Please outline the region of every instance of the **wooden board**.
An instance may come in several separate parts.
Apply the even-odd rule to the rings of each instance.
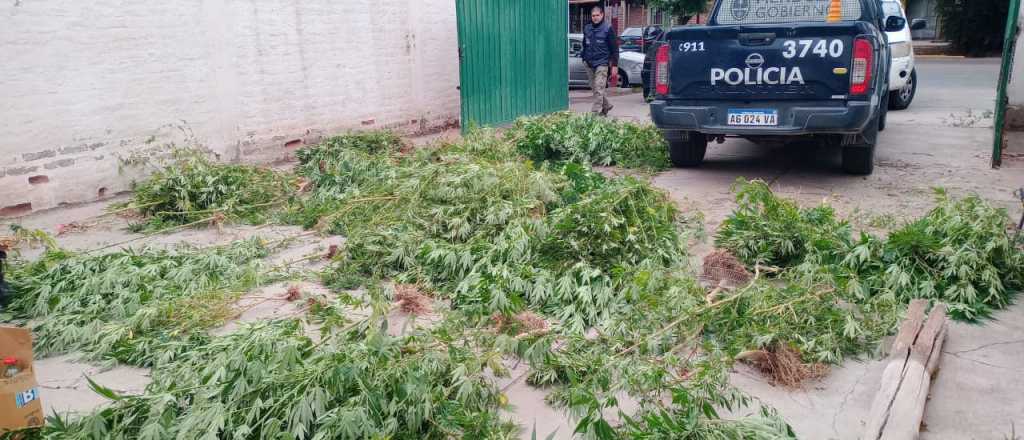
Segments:
[[[925,319],[926,300],[915,300],[909,305],[907,315],[893,344],[888,363],[883,373],[880,388],[873,402],[863,438],[867,440],[917,439],[932,378],[936,370],[947,328],[946,307],[940,304],[935,306]]]

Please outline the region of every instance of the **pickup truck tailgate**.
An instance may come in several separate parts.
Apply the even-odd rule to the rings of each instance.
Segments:
[[[683,28],[672,30],[667,39],[670,55],[670,90],[667,99],[756,101],[761,100],[813,100],[846,99],[850,88],[850,69],[854,39],[861,33],[856,23],[842,23],[789,25],[727,26]]]

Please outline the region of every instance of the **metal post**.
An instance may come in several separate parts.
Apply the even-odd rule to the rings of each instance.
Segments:
[[[1020,0],[1010,0],[1009,9],[1004,40],[1004,44],[1001,67],[996,99],[994,127],[994,140],[991,165],[994,169],[1000,167],[1002,162],[1002,151],[1004,140],[1006,107],[1008,103],[1007,90],[1013,64],[1016,41],[1018,30]]]

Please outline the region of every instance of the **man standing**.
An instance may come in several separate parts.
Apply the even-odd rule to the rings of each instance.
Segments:
[[[591,11],[592,23],[586,25],[584,29],[583,42],[581,57],[587,69],[591,88],[594,96],[595,101],[592,107],[592,112],[605,116],[614,107],[607,101],[606,88],[610,78],[612,84],[618,84],[618,71],[616,67],[619,54],[617,36],[610,23],[604,20],[605,16],[603,6],[594,6]]]

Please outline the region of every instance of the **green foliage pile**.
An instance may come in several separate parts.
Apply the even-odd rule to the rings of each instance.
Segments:
[[[317,344],[305,336],[298,320],[285,320],[252,325],[184,352],[172,361],[159,363],[143,396],[120,396],[95,384],[92,388],[114,401],[112,405],[73,422],[54,417],[38,435],[45,438],[74,439],[122,438],[165,439],[175,438],[294,439],[382,439],[514,438],[515,426],[498,415],[503,398],[483,373],[503,355],[494,345],[494,336],[467,340],[461,330],[452,326],[433,332],[398,338],[385,335],[377,322],[335,334],[331,339]]]
[[[173,161],[136,185],[129,207],[135,207],[146,219],[139,229],[157,230],[170,226],[189,224],[207,219],[216,215],[253,222],[262,220],[267,207],[285,200],[292,189],[286,177],[272,170],[260,167],[217,163],[197,151],[181,150],[175,152]]]
[[[298,174],[315,185],[311,193],[289,210],[285,219],[309,227],[316,226],[347,237],[345,255],[329,279],[339,287],[351,287],[363,279],[390,279],[405,283],[418,283],[452,298],[454,306],[487,316],[495,312],[511,314],[528,307],[554,316],[576,331],[607,317],[633,292],[630,273],[675,265],[685,260],[677,211],[665,195],[634,178],[608,179],[582,165],[571,163],[537,167],[517,154],[517,145],[487,132],[468,137],[465,141],[435,149],[403,153],[396,147],[366,147],[358,138],[342,137],[299,151]]]
[[[16,323],[27,324],[35,333],[35,347],[40,356],[76,351],[91,359],[151,367],[153,381],[140,396],[122,396],[93,383],[93,390],[115,402],[82,418],[51,417],[45,427],[16,434],[17,438],[85,439],[110,438],[295,438],[513,438],[514,426],[498,414],[505,402],[487,375],[506,373],[500,360],[509,355],[522,355],[529,342],[466,327],[480,323],[453,316],[433,331],[392,338],[385,333],[391,302],[373,289],[367,302],[372,316],[355,324],[345,318],[351,299],[334,303],[311,303],[308,319],[324,326],[319,343],[311,340],[298,318],[250,325],[226,336],[211,336],[208,331],[233,316],[231,305],[241,294],[278,275],[259,266],[268,249],[256,239],[207,249],[119,251],[92,256],[51,249],[35,262],[15,262],[11,276],[15,297],[10,310]]]
[[[792,278],[831,286],[848,301],[862,304],[881,301],[896,301],[904,303],[917,297],[947,303],[952,317],[967,320],[976,320],[1008,305],[1014,292],[1024,287],[1024,252],[1017,248],[1005,231],[1009,220],[1005,210],[995,208],[976,196],[955,200],[940,190],[937,194],[937,206],[925,216],[894,231],[885,240],[866,234],[855,239],[848,224],[837,220],[832,210],[824,206],[804,210],[791,201],[778,199],[763,182],[740,183],[737,193],[739,206],[722,227],[716,237],[716,245],[731,251],[748,264],[778,265],[786,269]]]
[[[989,317],[993,311],[1009,306],[1013,296],[1024,287],[1024,251],[1015,246],[1006,229],[1010,221],[1006,211],[992,206],[974,194],[958,200],[941,191],[937,191],[937,207],[924,216],[891,233],[884,242],[873,238],[862,238],[840,264],[836,277],[839,285],[853,295],[893,297],[903,302],[920,297],[948,304],[950,316],[969,321]]]
[[[567,336],[559,348],[544,353],[540,361],[532,363],[528,381],[534,385],[555,387],[548,398],[554,405],[563,407],[578,420],[575,432],[597,439],[703,438],[714,439],[766,439],[795,438],[788,425],[764,407],[758,416],[743,418],[725,418],[718,412],[726,410],[739,412],[752,403],[749,398],[729,385],[724,361],[717,352],[702,350],[702,326],[698,325],[702,315],[709,310],[701,291],[692,278],[661,272],[639,275],[637,281],[641,288],[637,300],[600,325],[596,337]],[[623,395],[640,407],[634,410],[623,404]]]
[[[1007,19],[1009,15],[1009,0],[973,0],[969,2],[960,0],[936,0],[936,11],[941,22],[942,36],[953,44],[956,49],[967,56],[988,56],[998,54],[1003,48]]]
[[[519,119],[508,131],[507,135],[516,145],[519,152],[534,161],[564,161],[605,166],[610,165],[657,170],[669,168],[670,164],[666,146],[660,133],[653,125],[643,125],[604,118],[589,114],[576,114],[565,112]]]
[[[808,209],[802,209],[793,201],[776,197],[766,183],[759,181],[745,182],[741,181],[732,188],[736,194],[737,206],[733,212],[721,225],[715,238],[716,247],[728,250],[749,265],[792,266],[804,260],[808,254],[827,247],[837,247],[847,243],[851,230],[848,223],[837,220],[833,208],[823,205]]]
[[[250,325],[226,336],[210,336],[206,330],[223,322],[237,296],[271,276],[257,262],[268,250],[257,241],[204,250],[116,252],[96,256],[72,254],[53,249],[37,262],[16,265],[14,314],[33,326],[41,353],[84,352],[88,357],[153,367],[153,381],[142,396],[120,396],[95,384],[93,389],[116,402],[79,420],[56,418],[33,435],[50,438],[397,438],[512,438],[515,428],[498,414],[505,401],[488,377],[506,373],[503,361],[516,357],[531,363],[530,383],[554,388],[550,398],[578,418],[577,432],[596,438],[793,438],[790,428],[767,408],[749,418],[723,417],[753,403],[729,385],[725,367],[739,352],[783,346],[796,347],[807,361],[830,362],[864,351],[895,326],[898,302],[874,287],[864,293],[851,286],[879,284],[865,281],[885,243],[864,236],[859,242],[829,208],[804,209],[775,197],[763,183],[740,185],[740,208],[724,226],[718,241],[749,263],[784,267],[780,279],[758,281],[710,300],[685,269],[685,222],[665,195],[637,178],[608,178],[590,169],[595,156],[570,151],[562,138],[523,121],[514,135],[479,130],[456,144],[409,151],[392,133],[374,132],[345,135],[299,151],[296,173],[310,188],[282,208],[279,220],[346,236],[346,244],[323,276],[335,288],[365,287],[373,316],[354,324],[346,319],[353,297],[334,303],[311,303],[308,318],[322,324],[321,340],[312,341],[295,319]],[[384,332],[392,302],[378,288],[383,280],[416,285],[452,303],[439,326],[393,338]],[[922,229],[946,246],[975,246],[988,231],[965,238],[965,224],[992,216],[981,203],[933,211]],[[551,318],[545,331],[512,335],[491,323],[493,314],[513,315],[527,308]],[[891,248],[918,259],[934,250],[909,234]],[[635,412],[619,405],[624,394],[641,405]],[[983,256],[999,268],[1020,261]],[[557,154],[522,157],[552,145]],[[561,115],[552,124],[584,124]],[[997,243],[993,255],[1007,250]]]
[[[51,247],[38,261],[15,265],[9,279],[15,291],[14,299],[7,311],[17,319],[26,320],[34,334],[35,351],[41,356],[78,351],[90,359],[121,362],[137,365],[151,365],[161,359],[175,356],[206,337],[203,332],[226,317],[228,304],[260,280],[259,258],[266,255],[266,248],[255,239],[207,250],[125,250],[99,255],[74,254]]]
[[[705,349],[732,359],[745,352],[755,350],[774,352],[781,346],[796,349],[805,363],[839,364],[847,357],[870,353],[878,347],[884,337],[890,334],[897,328],[901,309],[891,302],[881,301],[851,302],[844,294],[829,286],[799,282],[779,283],[769,280],[755,282],[730,294],[692,320],[700,324],[705,330]]]

